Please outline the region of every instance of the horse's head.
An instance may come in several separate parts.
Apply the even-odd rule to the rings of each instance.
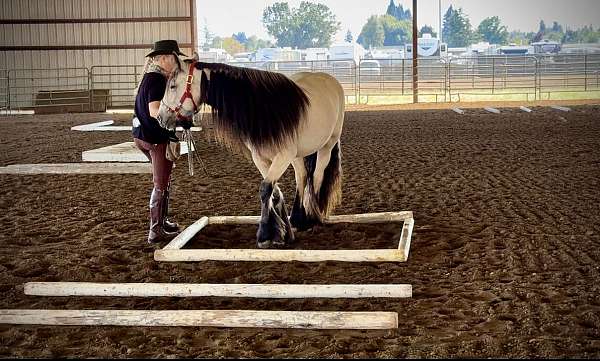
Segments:
[[[200,101],[200,94],[201,70],[196,69],[197,53],[192,60],[186,60],[182,62],[178,57],[177,66],[167,83],[167,87],[159,109],[159,115],[160,121],[166,128],[175,129],[176,120],[192,120],[195,113],[199,111]]]

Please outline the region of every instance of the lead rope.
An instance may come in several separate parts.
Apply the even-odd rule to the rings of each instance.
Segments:
[[[188,167],[189,175],[192,176],[194,175],[194,168],[193,164],[194,158],[200,163],[203,170],[207,177],[211,177],[210,176],[202,160],[198,154],[196,145],[191,129],[184,129],[182,133],[184,141],[186,142],[188,151]],[[202,124],[202,114],[204,109],[203,105],[200,114],[200,124]]]

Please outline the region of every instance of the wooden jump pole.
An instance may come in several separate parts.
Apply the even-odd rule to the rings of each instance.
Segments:
[[[408,257],[414,221],[412,211],[403,211],[399,212],[386,212],[330,216],[323,222],[327,224],[346,223],[375,223],[404,222],[401,235],[397,249],[330,250],[280,250],[258,249],[180,249],[201,230],[208,225],[215,224],[258,224],[261,216],[223,216],[203,217],[190,226],[163,248],[154,252],[155,261],[180,262],[194,262],[210,260],[227,261],[277,261],[286,262],[290,261],[311,262],[333,261],[352,262],[405,262]]]
[[[324,220],[324,224],[351,223],[385,223],[397,221],[402,221],[413,218],[413,214],[412,211],[402,211],[400,212],[388,212],[372,213],[330,216]],[[209,224],[258,224],[260,220],[260,216],[210,216],[209,219]]]
[[[406,251],[394,249],[373,249],[351,250],[292,250],[270,249],[170,249],[168,250],[160,249],[154,251],[154,259],[157,261],[180,262],[194,262],[210,260],[223,261],[276,261],[287,262],[291,261],[308,262],[336,261],[345,262],[406,262]]]
[[[0,324],[57,325],[71,325],[142,326],[173,326],[214,327],[274,328],[325,329],[392,329],[398,327],[398,314],[394,312],[341,312],[319,311],[265,311],[243,310],[57,310],[37,309],[1,309],[0,314]]]
[[[209,223],[209,217],[202,217],[184,230],[174,238],[171,242],[166,245],[163,249],[179,249],[185,245],[190,239],[194,237],[196,233],[197,233]]]
[[[369,284],[365,285],[349,284],[334,284],[330,285],[308,284],[199,284],[147,283],[101,283],[79,282],[30,282],[25,284],[24,291],[25,295],[46,296],[97,296],[120,297],[235,297],[262,298],[407,298],[412,297],[412,286],[405,284]]]

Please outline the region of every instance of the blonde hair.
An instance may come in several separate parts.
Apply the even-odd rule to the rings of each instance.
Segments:
[[[150,66],[154,64],[154,58],[156,57],[148,57],[145,63],[138,82],[134,90],[134,97],[137,97],[138,91],[144,76],[147,73]]]
[[[160,67],[157,62],[159,57],[163,55],[174,55],[174,57],[176,64],[180,64],[179,63],[178,57],[174,54],[160,54],[152,57],[148,57],[141,73],[140,79],[136,86],[134,90],[134,97],[137,96],[138,91],[142,81],[145,74],[149,72],[152,67],[152,71],[154,71],[157,66],[162,71],[164,71]]]

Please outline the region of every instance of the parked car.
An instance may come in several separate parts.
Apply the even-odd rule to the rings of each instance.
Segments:
[[[362,60],[359,65],[360,71],[360,76],[362,80],[377,80],[381,73],[381,66],[378,60]]]

